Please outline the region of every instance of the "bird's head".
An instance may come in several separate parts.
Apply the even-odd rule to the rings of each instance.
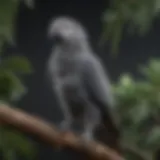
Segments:
[[[49,26],[48,32],[48,36],[53,40],[55,44],[60,45],[75,45],[80,44],[84,42],[86,42],[87,38],[87,34],[85,30],[81,24],[74,19],[69,17],[59,17],[53,20],[52,20]]]

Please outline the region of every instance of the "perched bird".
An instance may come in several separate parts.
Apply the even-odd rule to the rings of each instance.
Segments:
[[[60,125],[61,129],[66,130],[72,130],[74,126],[78,126],[80,130],[76,130],[80,135],[88,140],[94,139],[94,133],[97,127],[106,129],[108,134],[112,133],[118,136],[118,132],[117,125],[115,122],[114,111],[114,103],[115,103],[112,91],[110,82],[106,71],[105,71],[101,61],[98,57],[93,51],[89,43],[88,36],[86,31],[84,27],[76,20],[70,17],[60,16],[51,21],[48,31],[48,35],[53,41],[53,47],[52,52],[48,61],[48,70],[49,76],[51,80],[52,86],[56,94],[59,104],[64,115],[64,121]]]

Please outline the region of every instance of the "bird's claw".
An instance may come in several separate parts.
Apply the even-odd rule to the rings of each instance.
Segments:
[[[69,132],[71,130],[70,123],[66,121],[62,121],[60,124],[60,130],[64,132]]]
[[[82,134],[82,138],[83,138],[88,141],[93,141],[93,139],[94,139],[92,134],[88,132],[86,132]]]

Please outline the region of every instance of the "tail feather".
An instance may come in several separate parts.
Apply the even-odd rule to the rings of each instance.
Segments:
[[[120,132],[117,126],[113,123],[112,119],[110,119],[109,113],[108,116],[104,116],[102,120],[102,123],[98,126],[97,127],[95,131],[95,139],[108,146],[112,148],[119,153],[121,153],[120,142]]]

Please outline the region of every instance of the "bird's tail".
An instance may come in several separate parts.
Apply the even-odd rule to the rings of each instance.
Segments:
[[[121,153],[120,142],[120,131],[116,123],[115,123],[113,118],[110,113],[106,112],[108,113],[105,113],[105,115],[103,111],[102,122],[97,128],[95,132],[95,138],[102,143],[112,148],[119,153]]]

